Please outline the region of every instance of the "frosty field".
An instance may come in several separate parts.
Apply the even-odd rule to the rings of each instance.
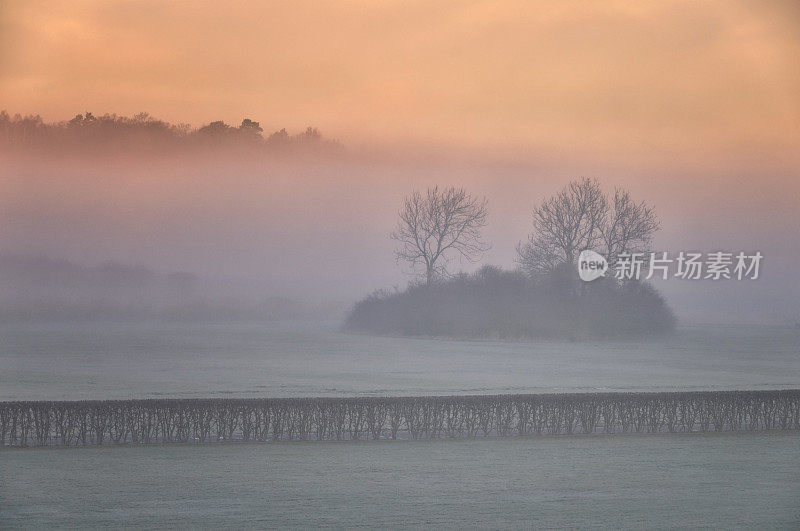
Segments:
[[[426,441],[170,445],[0,450],[0,528],[83,527],[289,527],[586,528],[680,528],[691,527],[792,529],[800,523],[800,443],[794,432],[517,437]],[[117,398],[349,396],[659,390],[771,389],[800,387],[800,331],[791,327],[682,327],[675,336],[656,341],[600,343],[461,341],[369,337],[339,333],[334,323],[209,324],[74,324],[4,325],[0,330],[0,400],[55,400]]]
[[[0,516],[2,527],[79,527],[258,528],[327,526],[331,527],[538,528],[689,528],[795,529],[800,521],[800,447],[796,433],[774,433],[526,438],[354,443],[299,443],[8,450],[0,453]]]
[[[646,342],[542,342],[460,341],[372,337],[339,333],[336,323],[280,322],[249,324],[182,324],[80,323],[3,325],[0,329],[0,400],[64,400],[120,398],[370,396],[563,392],[765,389],[800,387],[800,329],[788,327],[743,326],[703,326],[682,328],[672,337]]]

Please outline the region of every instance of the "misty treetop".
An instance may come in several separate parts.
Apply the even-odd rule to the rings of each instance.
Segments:
[[[222,121],[213,121],[196,129],[185,123],[173,124],[153,117],[146,113],[139,113],[131,117],[109,114],[97,116],[90,112],[78,114],[71,120],[51,123],[44,122],[39,115],[10,115],[5,111],[0,111],[0,150],[12,151],[45,150],[49,152],[78,151],[84,154],[102,154],[112,151],[151,150],[156,151],[206,150],[210,148],[243,149],[252,151],[329,150],[339,150],[341,146],[337,141],[325,139],[316,128],[310,127],[298,134],[289,134],[285,128],[265,136],[260,122],[245,117],[239,126],[230,125]]]
[[[645,202],[635,202],[627,191],[616,189],[612,198],[603,192],[597,180],[581,179],[572,182],[553,196],[544,200],[533,209],[533,230],[525,244],[518,245],[518,269],[511,272],[487,265],[474,274],[451,274],[447,266],[454,257],[473,263],[489,246],[480,235],[487,222],[487,200],[469,195],[463,188],[430,188],[424,193],[416,190],[404,201],[392,239],[398,242],[395,255],[398,262],[407,262],[416,278],[405,291],[378,291],[356,304],[346,320],[345,328],[355,331],[395,335],[526,339],[543,338],[583,339],[631,337],[671,332],[676,324],[675,316],[657,290],[644,281],[601,278],[588,283],[580,281],[574,264],[581,250],[592,249],[605,254],[612,264],[621,252],[645,252],[660,225],[653,208]]]

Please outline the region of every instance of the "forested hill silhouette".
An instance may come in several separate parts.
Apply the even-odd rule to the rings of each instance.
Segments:
[[[255,152],[284,152],[337,151],[342,148],[338,141],[324,138],[316,128],[310,126],[303,132],[291,135],[285,128],[266,135],[260,123],[245,117],[238,127],[220,121],[214,121],[196,128],[184,123],[173,124],[153,117],[146,113],[140,113],[130,117],[113,114],[95,115],[89,111],[78,115],[68,121],[47,123],[38,115],[11,115],[3,109],[0,113],[0,150],[8,152],[43,151],[101,155],[110,153],[132,151],[183,152],[195,152],[222,149]]]

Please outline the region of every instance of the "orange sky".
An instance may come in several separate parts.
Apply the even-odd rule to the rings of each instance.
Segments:
[[[597,177],[609,191],[619,185],[653,204],[664,222],[655,244],[662,250],[762,250],[767,259],[763,282],[749,286],[748,305],[738,290],[722,295],[673,283],[663,289],[675,306],[725,320],[734,306],[744,319],[783,320],[796,313],[800,294],[794,271],[800,255],[800,2],[763,0],[637,2],[606,0],[601,2],[509,0],[503,2],[304,0],[275,3],[213,2],[0,0],[0,108],[13,113],[39,113],[47,121],[65,120],[81,112],[133,114],[144,110],[161,119],[198,125],[221,119],[237,125],[244,116],[261,122],[267,133],[285,127],[294,133],[312,124],[349,147],[341,160],[238,167],[220,159],[218,167],[142,160],[143,167],[42,160],[0,164],[0,252],[52,256],[92,265],[107,261],[144,265],[160,271],[186,270],[211,277],[253,279],[272,289],[354,298],[375,288],[403,284],[408,278],[393,260],[390,232],[403,197],[414,187],[456,184],[489,198],[490,222],[485,235],[493,246],[481,262],[514,267],[515,245],[529,233],[531,207],[577,176]]]
[[[498,2],[302,0],[289,2],[24,1],[4,0],[0,6],[0,106],[14,113],[39,113],[47,120],[62,120],[85,110],[126,114],[145,111],[164,119],[198,124],[217,119],[238,123],[245,116],[261,121],[267,130],[285,127],[295,131],[312,124],[347,143],[405,141],[440,145],[531,148],[561,152],[568,150],[615,153],[654,149],[735,152],[789,153],[800,144],[800,3],[792,1],[686,2],[534,2],[527,0]]]

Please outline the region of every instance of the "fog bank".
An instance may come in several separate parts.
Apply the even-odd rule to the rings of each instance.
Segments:
[[[45,157],[40,155],[6,155],[0,174],[0,252],[7,255],[45,257],[90,267],[109,263],[143,267],[165,275],[179,270],[216,285],[245,285],[259,296],[331,301],[346,306],[374,289],[405,285],[410,278],[402,264],[395,264],[390,238],[403,197],[416,188],[438,185],[466,186],[472,194],[487,196],[490,219],[484,235],[493,247],[475,264],[454,265],[471,271],[484,264],[514,267],[515,245],[529,233],[532,207],[578,176],[596,177],[607,190],[619,186],[654,205],[664,227],[653,242],[655,251],[761,251],[765,257],[760,278],[755,281],[691,281],[672,279],[657,284],[681,321],[794,323],[800,316],[800,288],[793,277],[794,264],[800,261],[800,186],[795,165],[780,160],[734,159],[726,161],[631,161],[625,164],[588,156],[507,154],[449,151],[351,147],[341,153],[326,156],[258,157],[216,153],[188,156]]]

